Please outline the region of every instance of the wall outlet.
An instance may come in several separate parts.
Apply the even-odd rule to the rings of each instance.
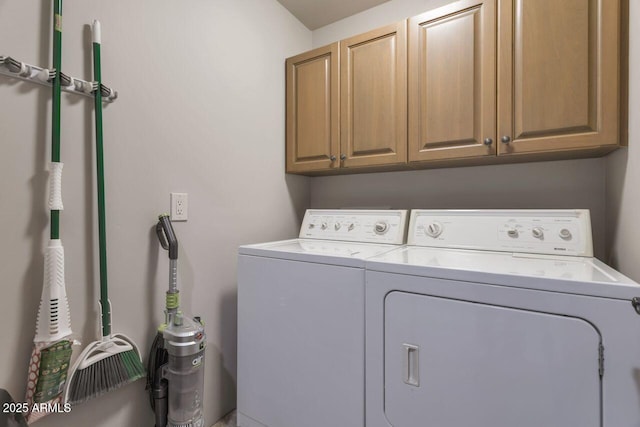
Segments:
[[[187,221],[188,217],[188,193],[170,193],[171,211],[171,221]]]

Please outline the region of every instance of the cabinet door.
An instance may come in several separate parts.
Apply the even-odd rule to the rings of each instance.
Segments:
[[[343,167],[380,165],[406,163],[407,129],[406,105],[407,101],[406,55],[406,21],[391,25],[341,41],[341,158]]]
[[[338,167],[337,157],[339,152],[339,53],[338,42],[286,59],[286,166],[287,172],[301,172],[327,169]]]
[[[495,132],[496,122],[496,78],[495,51],[496,17],[495,0],[464,0],[414,17],[409,21],[409,161],[437,160],[492,155],[496,154]]]
[[[498,44],[498,126],[500,138],[509,139],[509,143],[500,143],[499,154],[514,154],[531,152],[585,149],[618,144],[619,42],[619,0],[502,0],[499,7],[500,33]]]

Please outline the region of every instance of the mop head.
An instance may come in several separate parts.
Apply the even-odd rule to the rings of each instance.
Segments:
[[[74,406],[119,388],[125,385],[145,377],[146,373],[140,358],[138,349],[130,339],[122,334],[115,334],[90,344],[79,357],[72,371],[67,387],[65,401]]]

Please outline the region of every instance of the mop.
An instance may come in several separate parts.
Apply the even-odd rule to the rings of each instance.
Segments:
[[[43,286],[36,325],[36,332],[28,372],[28,379],[25,400],[27,404],[27,421],[31,423],[45,416],[61,402],[61,396],[67,377],[72,350],[70,313],[66,293],[64,271],[64,250],[59,235],[59,224],[60,212],[63,208],[61,189],[62,171],[63,165],[60,161],[60,117],[61,95],[60,75],[61,65],[61,38],[62,0],[54,0],[53,65],[55,69],[55,76],[53,80],[52,131],[52,148],[50,168],[49,191],[50,227],[50,240],[44,254],[44,271]]]

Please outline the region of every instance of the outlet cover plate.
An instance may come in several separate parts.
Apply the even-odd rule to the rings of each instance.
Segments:
[[[188,221],[188,193],[170,193],[171,213],[171,221]]]

